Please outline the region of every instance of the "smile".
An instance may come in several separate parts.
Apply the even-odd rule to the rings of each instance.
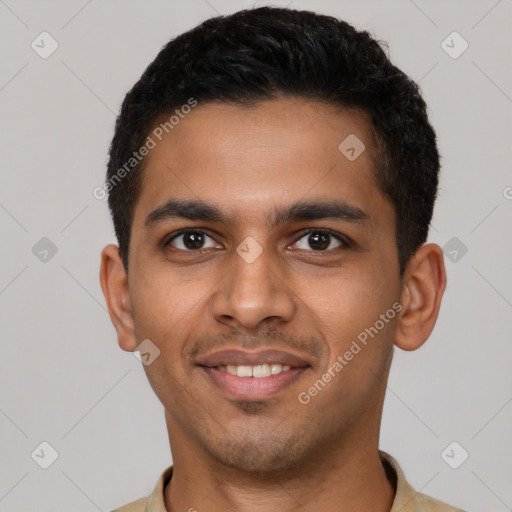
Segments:
[[[226,371],[230,374],[240,377],[249,377],[262,378],[279,374],[284,371],[289,371],[291,367],[289,365],[273,364],[260,364],[255,366],[239,365],[227,365],[218,367],[219,370]]]
[[[239,366],[231,365],[216,367],[199,367],[214,384],[219,389],[231,399],[238,400],[260,400],[269,398],[286,388],[296,381],[310,367],[296,367],[284,366],[277,364],[260,364],[262,365],[250,366],[243,365]]]

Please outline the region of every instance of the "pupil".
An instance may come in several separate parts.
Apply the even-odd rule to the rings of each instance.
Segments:
[[[329,246],[329,239],[330,235],[322,233],[311,233],[308,240],[310,245],[312,249],[316,250],[320,250],[325,249]]]
[[[185,246],[189,249],[200,249],[204,242],[204,238],[202,233],[195,232],[193,233],[188,233],[184,235],[184,242]]]

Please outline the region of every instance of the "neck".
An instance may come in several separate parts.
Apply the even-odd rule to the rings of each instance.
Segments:
[[[176,443],[173,450],[174,472],[171,480],[165,489],[165,504],[168,512],[176,512],[180,510],[219,512],[234,510],[241,512],[269,512],[277,509],[283,512],[291,512],[302,508],[311,512],[332,510],[335,503],[337,511],[387,512],[391,509],[395,492],[393,483],[389,481],[379,456],[378,445],[378,431],[373,440],[368,439],[368,433],[356,433],[334,446],[327,446],[304,464],[282,472],[262,475],[227,467],[210,458],[193,443]]]

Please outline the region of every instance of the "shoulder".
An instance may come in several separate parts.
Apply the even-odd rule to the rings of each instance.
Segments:
[[[111,512],[145,512],[147,508],[148,496],[143,498],[139,499],[116,509]]]
[[[420,492],[416,492],[412,486],[408,483],[400,466],[395,459],[388,454],[381,451],[380,456],[385,468],[387,465],[387,474],[392,473],[396,491],[395,498],[390,512],[463,512],[462,510]]]
[[[424,512],[465,512],[460,509],[438,500],[422,493],[417,493],[414,497],[411,503],[411,510],[418,510]],[[409,510],[409,508],[405,508],[404,512]]]
[[[155,486],[152,492],[149,496],[138,499],[112,511],[113,512],[166,512],[164,501],[164,491],[165,487],[172,477],[173,470],[173,466],[171,465],[164,470],[159,477]]]

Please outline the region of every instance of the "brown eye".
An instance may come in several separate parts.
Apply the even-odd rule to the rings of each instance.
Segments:
[[[214,248],[218,245],[212,238],[202,231],[189,230],[181,233],[175,236],[165,243],[165,246],[171,245],[173,247],[180,250],[189,251],[194,251],[209,248]],[[205,246],[205,243],[209,243],[210,244]]]
[[[323,250],[327,249],[330,243],[330,235],[324,233],[320,233],[316,232],[317,233],[311,233],[308,238],[308,242],[311,248],[315,250]]]
[[[320,230],[311,230],[303,235],[295,244],[299,249],[319,251],[324,251],[334,249],[343,246],[349,246],[342,240],[341,236],[337,236],[328,231]]]
[[[184,246],[190,249],[200,249],[204,243],[204,234],[197,232],[188,233],[183,235],[183,240]]]

